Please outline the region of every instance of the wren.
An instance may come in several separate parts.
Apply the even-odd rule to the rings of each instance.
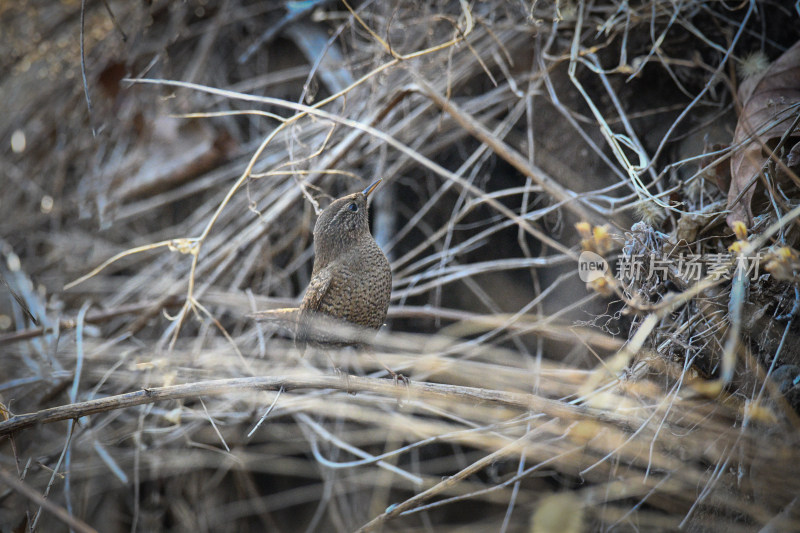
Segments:
[[[290,321],[294,327],[295,343],[302,355],[308,343],[319,345],[341,345],[349,343],[335,340],[331,332],[337,322],[344,322],[368,333],[378,330],[385,321],[390,300],[392,279],[389,261],[370,233],[367,200],[381,181],[380,178],[362,191],[339,198],[322,211],[318,218],[313,231],[315,256],[311,279],[299,307],[258,312],[254,318],[262,320]],[[328,326],[324,332],[320,330],[320,321]]]
[[[311,279],[299,308],[295,341],[302,353],[307,342],[316,336],[309,334],[312,321],[320,315],[344,322],[370,330],[378,330],[385,322],[390,299],[392,278],[389,261],[370,233],[367,200],[381,181],[380,178],[362,191],[337,199],[320,214],[313,231],[315,256]]]

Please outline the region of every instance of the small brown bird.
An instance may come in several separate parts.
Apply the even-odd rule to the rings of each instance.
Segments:
[[[379,329],[385,321],[391,294],[391,268],[388,260],[372,236],[369,229],[367,199],[382,180],[379,179],[362,191],[337,199],[320,214],[313,231],[315,256],[312,277],[299,308],[283,309],[260,312],[254,316],[258,319],[275,319],[279,314],[291,315],[291,321],[295,322],[295,342],[302,355],[308,342],[325,344],[331,342],[331,336],[314,327],[319,318],[327,318],[345,322],[370,331]],[[333,340],[334,344],[344,344]]]

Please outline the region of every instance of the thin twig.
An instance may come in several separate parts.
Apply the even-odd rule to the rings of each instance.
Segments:
[[[71,515],[63,508],[46,499],[37,491],[4,470],[0,468],[0,480],[14,490],[26,498],[50,512],[58,519],[71,528],[82,533],[98,533],[96,530],[81,520]]]

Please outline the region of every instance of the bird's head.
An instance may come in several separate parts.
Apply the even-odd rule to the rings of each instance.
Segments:
[[[345,196],[336,200],[323,210],[316,222],[314,230],[314,239],[315,251],[318,258],[321,252],[326,256],[328,252],[335,254],[352,245],[369,233],[368,211],[367,202],[369,196],[381,181],[380,178],[362,191]]]

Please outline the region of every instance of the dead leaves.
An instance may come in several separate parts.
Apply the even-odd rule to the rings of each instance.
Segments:
[[[751,203],[760,171],[768,156],[764,148],[769,141],[783,137],[789,129],[800,111],[800,41],[777,59],[762,75],[745,80],[739,88],[739,99],[743,106],[734,135],[734,146],[738,146],[731,156],[731,183],[728,193],[728,208],[730,212],[727,218],[728,225],[732,227],[739,220],[748,226],[752,224],[753,217]],[[800,129],[796,129],[790,134],[794,137],[800,136]]]

